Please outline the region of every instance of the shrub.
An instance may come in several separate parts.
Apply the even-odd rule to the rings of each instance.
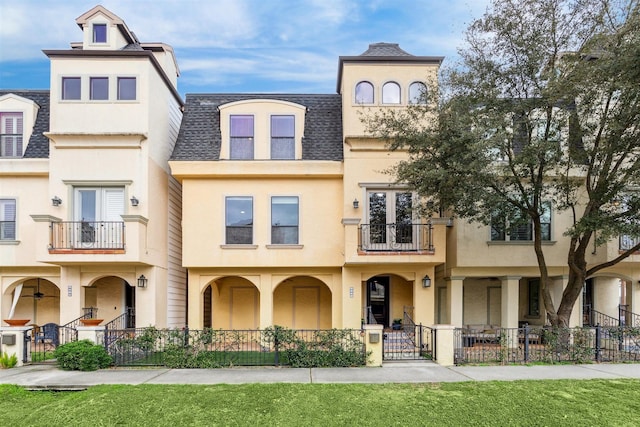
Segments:
[[[109,367],[112,362],[111,358],[102,346],[93,344],[90,340],[80,340],[82,341],[71,342],[60,346],[54,351],[54,356],[57,360],[58,365],[61,369],[66,370],[94,371],[98,369]]]
[[[3,368],[11,368],[15,367],[18,361],[17,355],[15,353],[10,356],[5,352],[4,351],[0,357],[0,367]]]

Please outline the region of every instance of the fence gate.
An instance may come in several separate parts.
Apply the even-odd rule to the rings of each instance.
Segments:
[[[60,325],[53,323],[49,323],[42,326],[37,326],[27,332],[25,339],[25,358],[24,362],[38,363],[47,361],[53,359],[53,353],[58,346],[73,341],[77,341],[78,337],[77,329],[66,325]]]
[[[430,359],[435,360],[435,331],[431,328],[417,324],[407,324],[402,326],[398,329],[388,330],[383,331],[383,360],[411,360]]]

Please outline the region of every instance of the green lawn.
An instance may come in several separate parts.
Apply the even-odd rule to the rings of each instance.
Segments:
[[[28,391],[16,386],[0,385],[0,411],[3,426],[69,426],[82,425],[101,426],[122,425],[145,426],[240,425],[279,426],[334,425],[357,426],[420,426],[424,425],[445,426],[497,425],[502,426],[631,426],[640,423],[640,380],[558,380],[552,381],[477,382],[431,384],[340,385],[334,384],[266,384],[191,386],[168,385],[114,386],[96,386],[82,392],[60,392]]]

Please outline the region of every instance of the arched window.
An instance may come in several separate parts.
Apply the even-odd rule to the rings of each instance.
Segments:
[[[356,85],[355,92],[355,102],[358,104],[373,104],[374,100],[374,92],[373,85],[366,81],[361,81]]]
[[[401,100],[400,93],[400,87],[398,83],[392,82],[388,82],[383,85],[382,92],[382,100],[383,104],[400,104]]]
[[[425,104],[426,102],[427,88],[425,84],[421,82],[415,82],[410,85],[409,90],[409,103],[414,104]]]

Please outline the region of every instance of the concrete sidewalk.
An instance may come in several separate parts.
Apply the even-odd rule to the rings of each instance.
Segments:
[[[119,368],[101,370],[92,372],[62,371],[54,365],[31,365],[10,369],[0,370],[0,384],[12,384],[34,388],[71,389],[103,384],[232,384],[255,383],[409,383],[514,380],[564,379],[616,379],[629,378],[640,379],[640,364],[595,364],[573,365],[519,366],[467,366],[445,367],[432,363],[390,363],[378,368],[313,368],[241,367],[213,369]]]

